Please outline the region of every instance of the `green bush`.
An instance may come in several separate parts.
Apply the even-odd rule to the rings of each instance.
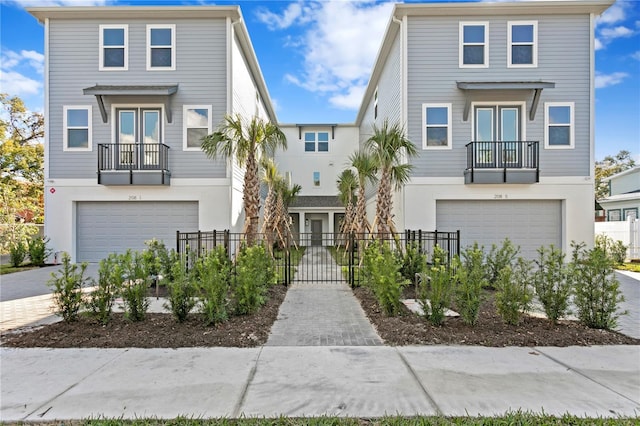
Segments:
[[[111,318],[112,308],[118,293],[118,290],[125,279],[122,266],[118,260],[118,255],[111,253],[107,258],[100,261],[98,273],[98,280],[96,289],[91,292],[85,306],[89,315],[103,324],[107,324]]]
[[[455,278],[455,286],[454,299],[456,308],[462,319],[465,323],[472,326],[476,324],[479,314],[481,301],[482,289],[488,286],[484,262],[484,253],[483,248],[475,244],[463,250],[461,254],[462,259],[457,258],[454,260]]]
[[[235,267],[235,274],[232,287],[236,313],[241,315],[254,313],[265,301],[266,290],[268,286],[272,284],[275,277],[272,258],[263,245],[254,245],[249,247],[245,246],[242,247],[237,257]]]
[[[495,288],[495,284],[498,280],[501,271],[506,267],[512,268],[520,250],[519,246],[515,246],[510,240],[509,238],[505,238],[499,248],[496,244],[492,244],[491,250],[487,256],[486,261],[487,282],[490,288]]]
[[[9,245],[10,262],[13,267],[18,267],[22,265],[26,258],[28,251],[28,249],[24,242],[20,241],[17,241]]]
[[[363,262],[364,270],[364,285],[371,289],[384,313],[389,316],[394,316],[400,313],[402,289],[407,282],[400,272],[401,266],[400,262],[388,244],[374,241],[364,249],[364,258]]]
[[[199,277],[199,283],[201,299],[200,309],[204,317],[204,320],[207,325],[214,325],[228,319],[228,300],[230,288],[231,270],[231,263],[223,246],[218,246],[205,257],[200,260],[196,265],[196,269]]]
[[[132,321],[140,321],[144,319],[149,306],[149,302],[146,297],[147,289],[149,286],[149,277],[146,270],[142,256],[139,252],[133,252],[127,249],[127,252],[118,256],[118,260],[122,266],[125,280],[122,282],[120,292],[123,298],[124,312],[126,318]]]
[[[176,262],[173,266],[171,273],[172,273],[173,280],[167,283],[168,293],[167,301],[163,306],[170,310],[175,319],[180,323],[185,321],[188,315],[195,306],[197,301],[195,297],[197,291],[195,281],[196,275],[195,271],[188,272],[182,262]]]
[[[144,241],[147,248],[143,250],[142,257],[146,271],[148,276],[154,277],[159,281],[165,279],[170,282],[173,278],[171,274],[177,257],[174,250],[168,251],[163,242],[155,239]]]
[[[547,318],[555,324],[562,317],[569,313],[569,299],[571,294],[572,284],[572,272],[570,267],[564,262],[565,256],[561,250],[551,245],[548,249],[544,247],[538,248],[539,258],[535,261],[537,268],[534,274],[534,283],[536,295],[541,302]]]
[[[502,269],[499,274],[497,283],[496,302],[498,313],[505,323],[512,325],[518,325],[524,312],[528,311],[532,296],[530,288],[531,274],[531,264],[522,258],[518,258],[513,267],[507,266]]]
[[[38,266],[44,266],[47,258],[52,252],[52,250],[46,246],[49,242],[49,238],[41,237],[36,237],[28,241],[28,247],[29,257],[33,265]]]
[[[574,303],[577,309],[577,315],[580,321],[587,326],[593,328],[610,330],[616,328],[619,317],[619,303],[623,302],[624,298],[619,288],[619,283],[615,277],[614,270],[614,262],[601,247],[596,247],[590,250],[585,250],[583,244],[572,244],[573,248],[572,263],[572,272],[574,276]]]
[[[432,257],[433,265],[428,268],[421,281],[418,288],[418,296],[422,304],[426,318],[434,325],[443,325],[446,311],[449,308],[454,287],[453,283],[454,279],[452,271],[448,264],[447,252],[437,246],[434,249]]]
[[[605,252],[605,253],[611,260],[615,265],[619,265],[624,263],[626,258],[627,247],[621,241],[613,239],[604,234],[598,234],[595,238],[595,246]]]
[[[426,269],[426,255],[420,252],[420,248],[416,242],[412,242],[407,244],[405,252],[402,258],[401,272],[402,276],[411,282],[415,280],[416,273],[417,274],[423,273]]]
[[[80,265],[72,264],[70,257],[67,253],[63,253],[62,260],[62,268],[58,270],[58,274],[52,273],[48,284],[53,290],[53,298],[54,304],[57,308],[56,315],[61,316],[65,322],[70,322],[76,320],[83,301],[82,289],[89,280],[83,276],[87,267],[87,262]]]

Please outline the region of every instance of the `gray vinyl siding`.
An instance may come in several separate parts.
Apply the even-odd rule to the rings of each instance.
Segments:
[[[49,39],[49,165],[51,178],[96,178],[97,148],[98,143],[112,143],[113,119],[111,112],[112,103],[140,104],[147,103],[162,103],[162,97],[104,97],[109,117],[108,122],[103,124],[95,97],[83,94],[82,89],[96,85],[179,84],[178,92],[171,97],[172,124],[164,121],[163,142],[170,146],[169,165],[173,178],[226,178],[226,163],[221,160],[213,162],[200,152],[183,151],[183,105],[212,105],[212,121],[214,129],[221,121],[226,111],[226,19],[169,21],[165,20],[60,20],[50,20]],[[146,71],[146,24],[176,24],[176,71]],[[93,152],[63,152],[63,105],[92,105]],[[98,71],[99,51],[99,28],[100,24],[128,24],[128,40],[129,58],[127,71]]]
[[[533,91],[479,91],[473,94],[473,102],[526,101],[526,140],[540,142],[540,162],[541,176],[585,176],[590,174],[590,21],[588,15],[573,16],[530,16],[492,17],[488,16],[456,17],[410,17],[408,25],[408,137],[422,147],[422,103],[452,103],[452,150],[420,150],[420,156],[413,160],[415,177],[462,177],[466,162],[465,144],[472,140],[472,122],[471,113],[468,121],[462,121],[465,100],[464,93],[456,87],[456,81],[547,81],[556,83],[556,88],[543,90],[534,122],[529,120],[528,113],[533,95]],[[544,150],[544,128],[545,102],[575,102],[575,148],[564,150]],[[538,66],[534,68],[507,68],[507,41],[508,21],[538,20]],[[489,67],[478,69],[459,69],[459,21],[489,21]]]

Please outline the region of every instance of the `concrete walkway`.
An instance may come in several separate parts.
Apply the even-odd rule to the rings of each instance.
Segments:
[[[281,306],[277,320],[272,327],[266,346],[370,346],[381,345],[382,341],[366,317],[359,303],[345,282],[326,282],[325,278],[341,276],[335,271],[339,268],[326,248],[317,246],[307,248],[300,262],[292,284]],[[300,277],[307,279],[313,276],[317,281],[303,282]],[[314,268],[313,275],[306,268]]]

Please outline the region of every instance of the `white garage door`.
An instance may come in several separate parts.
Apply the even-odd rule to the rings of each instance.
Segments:
[[[97,262],[112,252],[122,253],[128,249],[141,250],[145,248],[144,241],[154,238],[162,240],[169,249],[175,248],[176,231],[198,231],[198,202],[77,202],[76,219],[77,257],[79,261]]]
[[[561,202],[556,200],[527,200],[475,201],[437,201],[437,212],[436,221],[438,230],[461,230],[461,248],[476,242],[485,246],[485,250],[489,250],[492,244],[499,244],[507,237],[515,244],[521,246],[521,253],[524,257],[531,258],[536,257],[536,250],[543,245],[547,246],[551,244],[557,247],[561,247]]]

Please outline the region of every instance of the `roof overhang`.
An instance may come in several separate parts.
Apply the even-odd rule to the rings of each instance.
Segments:
[[[105,6],[101,7],[89,6],[57,7],[30,7],[25,9],[42,23],[47,19],[162,19],[191,18],[199,19],[216,18],[230,18],[235,20],[241,17],[239,6],[119,6]]]
[[[108,123],[108,117],[104,102],[104,96],[157,96],[162,98],[165,112],[168,124],[172,122],[171,107],[170,103],[172,95],[176,93],[178,89],[178,84],[171,85],[96,85],[82,90],[85,95],[95,95],[103,122]]]
[[[529,81],[477,81],[475,82],[457,82],[457,87],[465,92],[465,105],[463,113],[463,120],[467,121],[469,116],[472,99],[472,93],[476,91],[494,91],[521,90],[534,91],[533,96],[529,110],[529,119],[534,121],[541,93],[544,88],[555,88],[555,82]]]

